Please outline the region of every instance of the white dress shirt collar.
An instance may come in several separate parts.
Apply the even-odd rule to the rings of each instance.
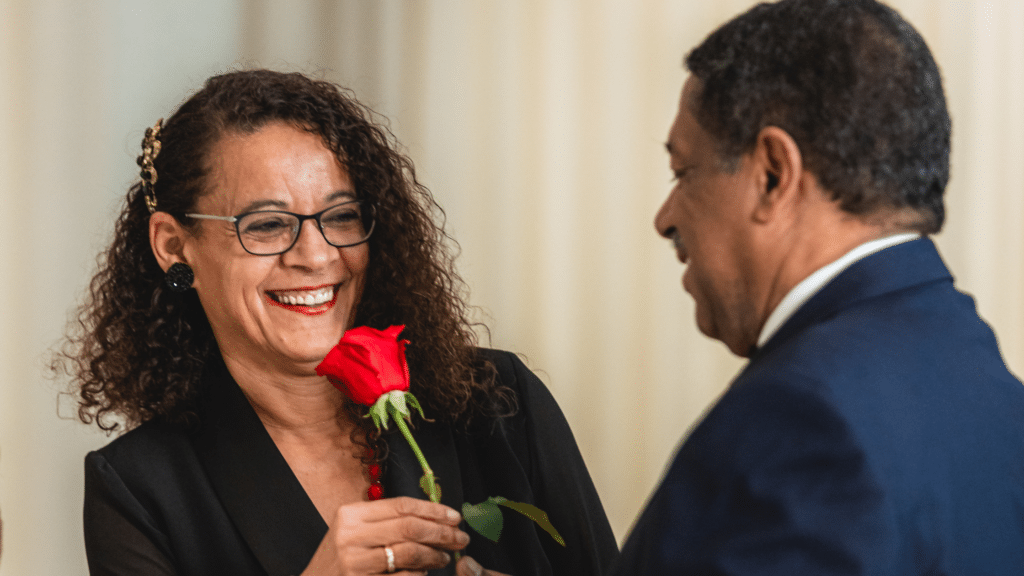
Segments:
[[[856,247],[838,259],[812,273],[790,290],[771,313],[761,330],[757,343],[757,347],[763,346],[777,331],[802,305],[840,273],[853,264],[869,255],[898,244],[920,238],[920,233],[901,233],[866,242]]]

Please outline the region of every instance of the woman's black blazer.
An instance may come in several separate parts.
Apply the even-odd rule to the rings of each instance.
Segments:
[[[162,576],[289,575],[301,573],[326,533],[327,526],[220,359],[205,370],[199,425],[190,430],[149,421],[86,457],[84,524],[89,565],[92,576]],[[602,575],[619,551],[597,494],[566,420],[548,390],[512,353],[481,349],[479,353],[497,367],[498,383],[514,390],[519,405],[515,416],[484,422],[466,431],[420,420],[413,433],[443,487],[442,502],[459,510],[463,502],[477,503],[492,495],[534,504],[546,511],[568,544],[563,548],[530,521],[508,510],[498,544],[476,535],[465,551],[487,568],[519,576]],[[386,495],[423,497],[417,483],[422,469],[402,436],[388,435],[389,453],[383,482]],[[454,574],[453,565],[430,575]]]

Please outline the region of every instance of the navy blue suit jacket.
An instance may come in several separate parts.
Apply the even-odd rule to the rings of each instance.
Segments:
[[[801,575],[805,574],[936,575],[1024,575],[1024,387],[1005,367],[992,331],[978,316],[972,299],[957,291],[931,240],[919,239],[875,253],[849,267],[798,310],[763,347],[755,351],[749,363],[682,446],[626,542],[615,573],[621,575]]]

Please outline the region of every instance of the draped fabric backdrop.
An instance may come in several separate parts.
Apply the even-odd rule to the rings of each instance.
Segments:
[[[0,508],[5,524],[0,575],[86,573],[80,523],[83,455],[110,439],[72,420],[70,404],[56,401],[62,382],[46,378],[46,351],[58,341],[74,304],[80,301],[125,192],[138,173],[134,161],[144,129],[171,110],[213,73],[251,65],[303,71],[342,83],[386,117],[447,214],[447,229],[461,246],[460,268],[471,289],[471,301],[490,330],[483,343],[520,352],[548,384],[568,417],[618,536],[622,539],[680,440],[743,364],[721,345],[698,334],[691,301],[680,287],[681,266],[650,224],[670,185],[663,145],[685,75],[681,63],[685,52],[719,24],[753,4],[747,0],[709,2],[693,0],[312,0],[132,1],[0,0],[0,374]],[[948,224],[937,240],[962,289],[975,295],[982,315],[994,326],[1011,370],[1024,372],[1024,54],[1024,5],[1018,0],[901,0],[893,3],[925,35],[942,69],[954,123]]]

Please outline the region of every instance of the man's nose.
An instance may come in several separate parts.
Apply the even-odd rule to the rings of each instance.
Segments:
[[[671,203],[674,193],[670,193],[657,212],[654,219],[654,226],[658,234],[666,238],[671,238],[675,231],[674,227],[671,223],[670,215],[671,209]]]

